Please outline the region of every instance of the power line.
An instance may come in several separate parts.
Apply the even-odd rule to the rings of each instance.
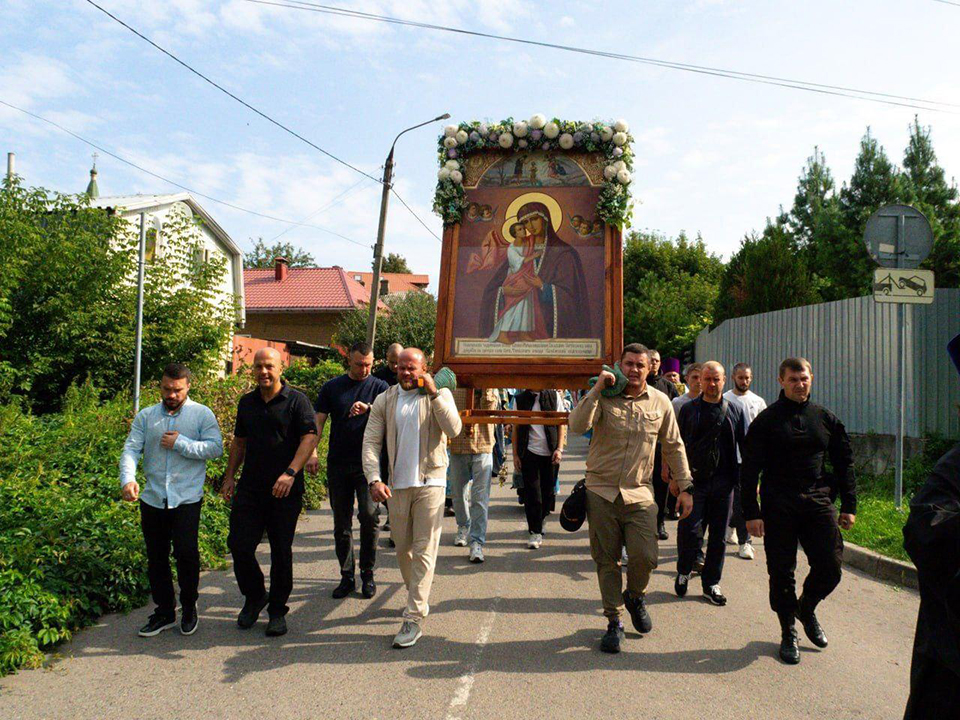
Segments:
[[[287,219],[259,212],[228,202],[198,191],[163,176],[121,156],[116,153],[93,141],[89,140],[51,120],[0,99],[0,104],[46,123],[109,156],[144,173],[192,194],[233,209],[266,219],[296,226],[312,228],[337,237],[364,248],[370,248],[371,246],[352,239],[341,234],[323,227]]]
[[[607,52],[572,46],[551,43],[402,19],[389,16],[363,12],[298,0],[287,0],[280,2],[273,0],[245,0],[252,3],[283,8],[309,11],[325,14],[453,33],[547,48],[650,65],[665,68],[755,83],[772,85],[822,94],[845,97],[883,104],[937,112],[950,112],[933,106],[960,108],[960,104],[861,89],[857,88],[798,80],[775,76],[729,70],[721,68],[662,60],[656,58]]]
[[[317,210],[304,217],[300,222],[303,223],[337,204],[356,188],[364,182],[368,182],[366,178],[361,178],[358,182],[348,188],[336,196],[328,203]],[[272,238],[269,242],[274,242],[295,227],[291,225]]]
[[[391,190],[400,202],[418,221],[433,237],[442,242],[441,238],[423,221],[420,217],[403,199],[397,192],[393,186],[391,186]]]
[[[159,45],[125,22],[92,0],[85,1],[152,46],[163,53],[189,71],[223,93],[269,122],[339,163],[364,176],[379,183],[381,181],[329,152],[290,128],[266,114],[188,64],[169,51]]]
[[[960,7],[960,2],[954,2],[950,0],[934,0],[934,2],[938,2],[944,4]]]

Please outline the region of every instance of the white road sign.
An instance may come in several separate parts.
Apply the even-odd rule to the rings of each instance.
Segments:
[[[873,288],[875,302],[898,303],[931,304],[934,299],[934,273],[928,270],[912,269],[897,269],[881,267],[875,270]]]

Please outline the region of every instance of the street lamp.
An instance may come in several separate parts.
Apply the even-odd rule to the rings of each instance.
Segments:
[[[376,315],[379,299],[381,266],[389,195],[392,185],[393,161],[396,142],[402,135],[410,131],[437,121],[445,120],[450,118],[450,114],[446,113],[428,121],[413,126],[404,130],[398,134],[393,142],[385,163],[382,184],[382,196],[377,240],[374,250],[373,275],[370,297],[369,313],[367,329],[367,343],[373,346],[376,330]]]

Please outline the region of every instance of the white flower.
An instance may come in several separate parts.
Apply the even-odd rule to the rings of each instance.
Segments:
[[[481,136],[485,136],[489,134],[489,129],[486,123],[481,123],[477,129]]]
[[[526,148],[528,145],[528,141],[525,139],[520,139],[517,144],[519,148]]]
[[[528,132],[528,124],[524,121],[519,121],[514,123],[513,128],[513,133],[517,138],[521,138],[526,136]]]
[[[456,137],[448,136],[444,138],[443,144],[446,149],[451,149],[456,147],[458,143]]]
[[[451,170],[446,167],[441,167],[438,172],[438,176],[439,180],[443,181],[449,179],[451,174]]]
[[[463,182],[463,177],[462,173],[458,170],[450,171],[450,180],[454,183],[459,185]]]
[[[560,147],[566,150],[571,149],[574,145],[574,140],[572,135],[568,133],[565,133],[559,136],[559,143]]]
[[[512,146],[514,138],[512,134],[508,132],[504,132],[499,135],[498,141],[501,147],[505,148],[509,148]]]
[[[614,130],[608,126],[603,126],[600,131],[600,137],[603,142],[609,142],[612,138],[614,134]]]
[[[628,137],[625,132],[618,132],[614,134],[612,139],[615,145],[619,146],[623,146],[627,141]]]
[[[455,137],[458,144],[462,144],[466,143],[469,137],[468,132],[461,130],[456,133]]]
[[[631,179],[631,173],[625,168],[618,171],[617,175],[617,179],[621,184],[625,185],[630,183]]]
[[[535,114],[530,118],[529,123],[530,128],[535,129],[543,129],[546,124],[546,117],[542,114]]]
[[[609,165],[604,168],[604,178],[609,181],[613,180],[617,177],[618,169],[613,165]]]
[[[460,167],[458,161],[452,159],[445,162],[445,167],[449,170],[458,170]]]
[[[549,139],[553,139],[557,137],[560,133],[560,129],[557,123],[551,121],[544,126],[543,131],[544,135]]]
[[[624,161],[620,160],[618,160],[612,164],[612,165],[618,173],[621,170],[626,169],[626,165]]]
[[[617,132],[621,132],[625,133],[629,132],[629,126],[626,120],[622,119],[618,119],[614,124],[614,128]]]
[[[457,134],[458,130],[458,125],[447,125],[444,129],[444,133],[445,137],[453,137]]]

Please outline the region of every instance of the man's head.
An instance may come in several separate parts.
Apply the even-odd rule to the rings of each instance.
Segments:
[[[747,393],[752,383],[752,368],[746,363],[740,362],[735,365],[732,372],[732,377],[737,391],[741,394]]]
[[[411,390],[418,387],[418,380],[427,371],[425,356],[423,352],[417,348],[406,348],[399,354],[398,369],[398,382],[402,389],[407,390]]]
[[[256,382],[261,389],[265,389],[273,387],[278,383],[282,372],[282,358],[279,352],[274,348],[268,347],[260,350],[255,354],[253,368],[253,375]]]
[[[400,343],[393,343],[387,348],[386,359],[387,365],[392,372],[396,373],[400,354],[404,348]]]
[[[351,346],[348,355],[348,374],[350,378],[356,381],[361,381],[369,376],[373,365],[373,349],[371,345],[365,342],[359,342]]]
[[[680,376],[679,372],[675,371],[668,371],[670,372],[663,373],[663,377],[672,383],[676,384],[680,383]]]
[[[685,369],[684,376],[690,395],[694,397],[699,396],[701,389],[701,380],[702,364],[694,362],[687,365]]]
[[[170,363],[165,367],[161,378],[160,389],[163,405],[168,411],[173,412],[180,408],[187,398],[193,373],[185,365],[178,363]]]
[[[717,361],[707,361],[702,367],[700,380],[702,397],[705,401],[714,403],[720,402],[725,382],[725,371],[723,366]]]
[[[661,363],[661,359],[659,351],[654,349],[648,350],[648,354],[650,370],[650,374],[655,376],[659,374]]]
[[[787,399],[800,403],[808,401],[813,381],[812,365],[803,357],[791,357],[784,360],[779,367],[778,379]]]
[[[637,391],[645,385],[647,376],[650,372],[649,363],[649,350],[643,345],[639,343],[631,343],[624,347],[621,355],[620,364],[621,370],[628,380],[628,389],[632,392]]]

